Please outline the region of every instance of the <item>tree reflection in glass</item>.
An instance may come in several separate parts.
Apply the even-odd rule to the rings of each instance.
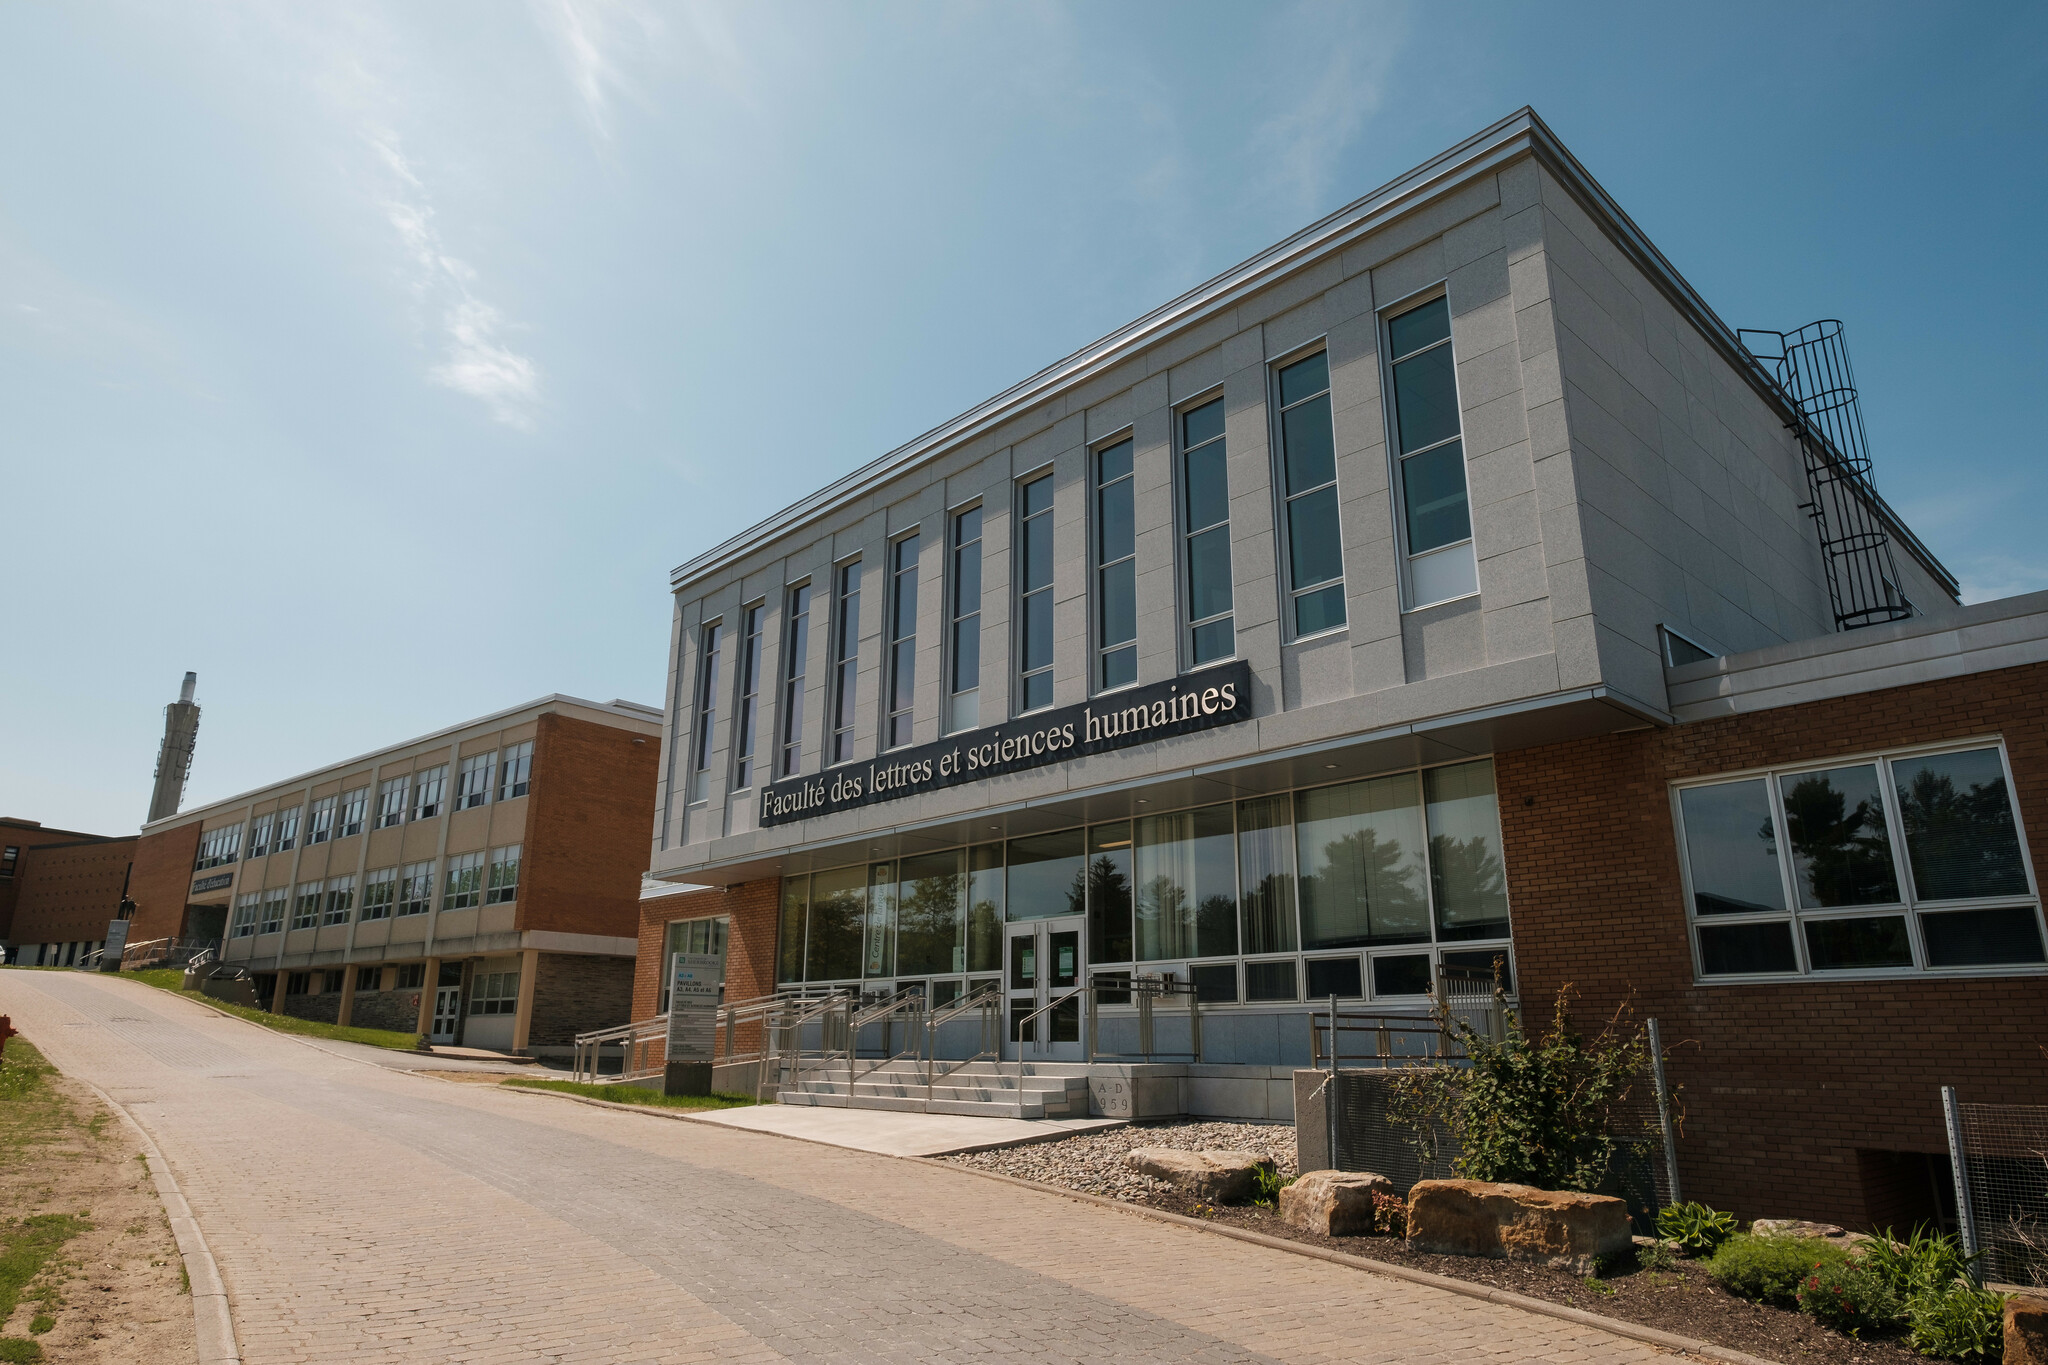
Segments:
[[[1430,933],[1422,854],[1422,805],[1416,774],[1406,773],[1297,794],[1297,832],[1304,947],[1340,947],[1376,943],[1428,941]]]
[[[1922,900],[1948,900],[2026,894],[2027,884],[2002,766],[1995,748],[1893,761],[1892,765],[1915,891]]]
[[[907,976],[931,975],[965,970],[965,942],[963,932],[961,851],[904,858],[898,892],[897,974]]]
[[[1800,905],[1805,908],[1897,903],[1900,897],[1875,765],[1861,765],[1779,778],[1779,782]]]

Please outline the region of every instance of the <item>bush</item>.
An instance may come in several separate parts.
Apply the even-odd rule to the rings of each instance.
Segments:
[[[1558,990],[1551,1030],[1540,1038],[1526,1033],[1517,1014],[1507,1014],[1507,1038],[1496,1043],[1440,1007],[1438,1022],[1470,1059],[1470,1067],[1417,1067],[1400,1076],[1391,1088],[1390,1118],[1413,1127],[1426,1166],[1433,1159],[1440,1124],[1456,1139],[1461,1152],[1452,1164],[1459,1176],[1475,1180],[1524,1184],[1547,1190],[1595,1191],[1608,1177],[1619,1144],[1610,1124],[1610,1109],[1624,1099],[1649,1062],[1645,1031],[1627,1026],[1624,1005],[1596,1037],[1588,1039],[1575,1030],[1569,1009],[1571,986]]]
[[[1373,1220],[1376,1231],[1384,1235],[1406,1237],[1407,1201],[1399,1196],[1376,1192],[1372,1197],[1373,1207]]]
[[[1828,1327],[1854,1335],[1886,1332],[1897,1325],[1904,1305],[1882,1276],[1857,1260],[1819,1266],[1799,1285],[1796,1295],[1799,1309]]]
[[[1864,1248],[1863,1263],[1884,1280],[1892,1293],[1903,1302],[1944,1293],[1966,1275],[1975,1257],[1964,1254],[1956,1237],[1938,1235],[1924,1225],[1916,1227],[1909,1238],[1900,1242],[1888,1228]]]
[[[1710,1255],[1736,1232],[1734,1216],[1699,1203],[1689,1201],[1665,1207],[1657,1213],[1656,1224],[1658,1234],[1689,1255]]]
[[[1723,1244],[1706,1264],[1710,1275],[1733,1295],[1787,1307],[1798,1307],[1797,1292],[1802,1283],[1818,1270],[1847,1263],[1847,1251],[1824,1238],[1760,1237],[1740,1233]]]
[[[1944,1290],[1924,1293],[1908,1302],[1909,1342],[1923,1355],[1962,1361],[1992,1361],[2002,1356],[2004,1297],[1964,1282],[1953,1282]]]

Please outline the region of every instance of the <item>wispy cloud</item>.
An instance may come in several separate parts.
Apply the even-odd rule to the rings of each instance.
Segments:
[[[1315,64],[1300,72],[1292,97],[1258,127],[1252,138],[1257,162],[1270,167],[1268,193],[1291,197],[1295,210],[1304,215],[1333,208],[1332,191],[1339,162],[1385,100],[1394,63],[1407,41],[1407,19],[1403,11],[1318,11],[1319,23],[1342,15],[1344,32],[1330,34]]]
[[[1971,604],[2048,589],[2048,561],[2026,561],[2004,555],[1981,555],[1971,558],[1960,576],[1960,594],[1964,602]]]
[[[508,345],[504,334],[511,329],[498,309],[476,295],[477,273],[467,262],[449,253],[442,241],[425,185],[390,130],[378,130],[365,135],[387,177],[380,208],[410,258],[413,290],[424,306],[438,314],[444,357],[427,371],[431,381],[485,403],[498,421],[521,430],[532,430],[539,393],[539,370],[534,362]]]
[[[554,50],[568,82],[598,138],[608,142],[612,136],[611,112],[614,101],[622,98],[643,104],[646,98],[628,70],[633,60],[646,57],[663,45],[666,32],[661,18],[640,0],[530,0],[536,23]],[[738,47],[717,11],[693,6],[676,12],[701,45],[726,64],[737,60]]]

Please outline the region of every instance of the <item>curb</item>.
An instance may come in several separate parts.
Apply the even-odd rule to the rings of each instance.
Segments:
[[[1779,1365],[1783,1364],[1714,1344],[1537,1298],[1387,1262],[1380,1262],[1265,1234],[1188,1217],[1153,1208],[978,1169],[937,1158],[869,1152],[885,1159],[912,1161],[1161,1222],[1343,1266],[1591,1328],[1673,1352],[1732,1365]],[[602,1108],[698,1123],[711,1122],[685,1112],[673,1112],[530,1087],[500,1086],[501,1090],[558,1098]],[[841,1151],[860,1151],[798,1135],[712,1123],[720,1129],[825,1146]]]
[[[151,1177],[165,1211],[186,1269],[193,1307],[198,1359],[201,1365],[240,1365],[228,1295],[208,1244],[163,1155],[146,1129],[102,1088],[80,1077],[69,1077],[90,1088],[139,1138],[146,1154]]]

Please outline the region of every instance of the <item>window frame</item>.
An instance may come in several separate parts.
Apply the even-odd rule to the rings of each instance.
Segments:
[[[1137,545],[1138,534],[1136,484],[1137,450],[1134,425],[1128,424],[1087,446],[1088,617],[1088,696],[1109,695],[1142,684],[1138,668]],[[1133,634],[1129,640],[1106,646],[1102,639],[1107,605],[1103,581],[1104,572],[1126,562],[1131,565]],[[1114,484],[1128,484],[1132,507],[1132,543],[1130,552],[1112,563],[1104,561],[1102,494]],[[1132,680],[1111,685],[1105,681],[1104,669],[1108,656],[1126,649],[1133,651]],[[1130,471],[1113,480],[1103,481],[1101,457],[1123,445],[1131,446]]]
[[[535,743],[532,738],[509,744],[501,744],[498,751],[500,760],[496,780],[496,800],[503,801],[522,798],[530,794]]]
[[[1229,443],[1226,406],[1224,428],[1217,436],[1191,449],[1198,450],[1216,441],[1223,441],[1226,467],[1225,516],[1222,521],[1199,529],[1202,533],[1221,527],[1224,531],[1231,573],[1231,609],[1195,620],[1192,596],[1192,542],[1198,531],[1190,525],[1187,509],[1188,483],[1185,420],[1193,411],[1226,399],[1225,384],[1221,381],[1170,407],[1172,466],[1171,492],[1174,539],[1174,593],[1177,634],[1176,649],[1179,672],[1186,672],[1242,657],[1235,625],[1237,587],[1234,554],[1230,541],[1229,491],[1227,477]],[[1227,619],[1231,622],[1232,649],[1229,654],[1197,662],[1194,640],[1196,628]]]
[[[484,891],[484,906],[516,903],[523,853],[523,841],[490,849],[485,866]],[[507,884],[499,884],[498,869],[507,866],[512,868],[511,881]]]
[[[1929,964],[1920,921],[1922,915],[1985,909],[2032,908],[2044,947],[2048,947],[2048,927],[2010,758],[2002,735],[1979,736],[1829,756],[1780,765],[1755,767],[1671,781],[1667,785],[1688,941],[1696,986],[2048,975],[2048,962],[1939,966]],[[1923,901],[1913,880],[1892,765],[1900,761],[1991,749],[1998,755],[2028,889],[2025,894]],[[1784,811],[1783,780],[1807,774],[1867,765],[1875,768],[1899,900],[1890,902],[1845,906],[1801,908]],[[1701,915],[1697,912],[1688,839],[1680,800],[1683,791],[1760,780],[1765,784],[1776,847],[1783,910]],[[1896,967],[1813,968],[1804,926],[1811,922],[1904,917],[1912,962]],[[1705,974],[1698,932],[1701,925],[1787,924],[1796,968],[1790,972]]]
[[[447,796],[448,764],[444,762],[435,766],[415,771],[412,775],[413,782],[408,811],[408,821],[416,821],[439,818],[447,810]]]
[[[497,752],[495,748],[488,750],[458,757],[455,786],[449,802],[451,810],[475,809],[490,803],[494,783]]]
[[[941,609],[942,622],[940,690],[943,698],[940,720],[942,736],[965,733],[979,727],[979,698],[982,676],[981,619],[986,588],[985,568],[986,510],[982,496],[946,510]],[[975,645],[975,685],[970,688],[955,688],[959,665],[958,638],[961,627],[971,621]],[[970,609],[963,609],[960,590],[964,576],[961,570],[964,555],[970,548],[977,562],[976,581],[978,589]],[[974,538],[963,542],[960,537],[963,519],[970,514],[978,514]],[[957,713],[966,708],[961,699],[969,698],[974,715],[963,724]]]
[[[766,657],[767,603],[765,597],[739,607],[739,625],[734,637],[738,645],[732,682],[734,689],[733,724],[730,761],[731,792],[751,790],[758,780],[765,786],[764,775],[759,772],[759,731],[762,664]]]
[[[829,617],[829,669],[827,706],[822,767],[834,767],[858,760],[858,677],[860,669],[860,599],[866,587],[863,556],[857,554],[833,563]]]
[[[439,909],[444,912],[477,909],[481,908],[489,856],[487,850],[476,850],[448,856],[443,859],[440,881]]]
[[[1266,361],[1267,409],[1269,420],[1270,477],[1273,503],[1276,582],[1284,642],[1290,644],[1326,638],[1349,630],[1348,568],[1344,556],[1341,460],[1335,441],[1334,367],[1330,366],[1328,336],[1324,333]],[[1339,574],[1335,577],[1300,589],[1293,582],[1289,506],[1295,501],[1327,490],[1331,490],[1336,502]],[[1284,413],[1314,401],[1319,396],[1328,400],[1331,429],[1332,464],[1330,481],[1291,495],[1287,485]],[[1295,602],[1303,596],[1328,590],[1337,586],[1345,618],[1337,624],[1307,634],[1297,631]],[[1325,389],[1283,407],[1280,383],[1281,371],[1319,355],[1325,359]]]
[[[896,533],[886,541],[882,642],[877,753],[887,752],[914,745],[916,668],[918,625],[917,619],[922,600],[922,561],[925,543],[921,523]],[[910,683],[913,694],[907,707],[895,708],[900,683],[898,647],[907,642],[911,650]],[[912,597],[908,623],[901,620],[905,576]],[[907,734],[899,741],[894,734],[899,718]],[[917,551],[904,563],[905,549],[914,541]]]
[[[376,814],[372,828],[378,829],[394,827],[403,824],[408,805],[407,797],[409,778],[408,774],[379,779]]]
[[[1014,695],[1010,713],[1016,718],[1057,706],[1057,652],[1040,668],[1026,669],[1025,652],[1028,599],[1040,593],[1049,594],[1057,611],[1057,573],[1041,588],[1026,590],[1024,573],[1029,521],[1043,515],[1053,529],[1053,564],[1057,565],[1057,472],[1049,462],[1011,479],[1014,531],[1011,549],[1012,643],[1010,677]],[[1050,694],[1045,702],[1035,707],[1027,704],[1029,680],[1043,672],[1050,680]],[[1047,506],[1039,512],[1026,515],[1026,490],[1042,482],[1049,482]],[[1057,629],[1055,620],[1053,627],[1056,646]]]
[[[1477,565],[1476,518],[1472,517],[1470,462],[1463,425],[1464,406],[1455,335],[1450,333],[1439,345],[1451,346],[1451,371],[1459,423],[1457,435],[1411,452],[1401,451],[1391,333],[1391,322],[1442,297],[1449,325],[1448,280],[1440,280],[1378,308],[1375,317],[1388,468],[1387,473],[1403,615],[1481,596]],[[1413,583],[1412,560],[1417,557],[1409,550],[1403,469],[1406,460],[1440,448],[1452,440],[1459,441],[1468,520],[1468,537],[1433,548],[1424,555],[1441,553],[1462,545],[1470,545],[1473,568],[1473,586],[1470,592],[1420,602]]]
[[[803,712],[806,700],[813,581],[808,577],[783,587],[777,690],[779,707],[777,716],[776,777],[787,778],[799,775],[802,769]]]

